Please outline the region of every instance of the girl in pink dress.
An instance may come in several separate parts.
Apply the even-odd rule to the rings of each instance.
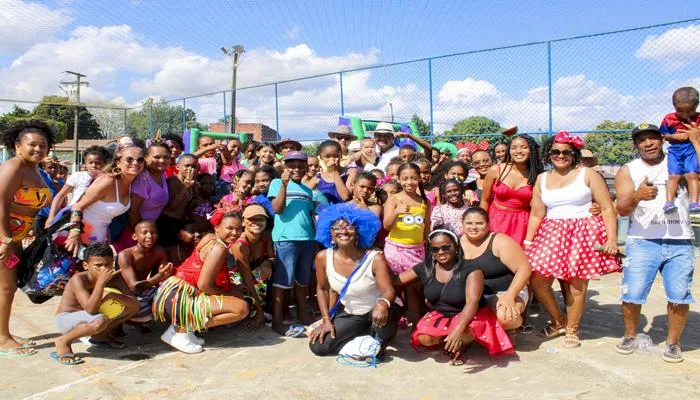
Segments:
[[[543,170],[543,166],[539,152],[539,146],[531,136],[524,134],[515,137],[508,146],[505,162],[493,166],[486,175],[483,185],[480,207],[489,213],[490,229],[494,232],[506,234],[522,245],[526,234],[530,211],[530,203],[532,196],[532,189],[537,177]]]

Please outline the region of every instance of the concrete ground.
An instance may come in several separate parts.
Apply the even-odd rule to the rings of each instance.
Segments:
[[[662,361],[658,347],[649,352],[640,351],[628,356],[618,355],[613,349],[624,331],[618,299],[620,275],[616,274],[590,283],[588,306],[582,325],[582,347],[574,350],[563,349],[561,337],[544,343],[537,335],[518,335],[517,355],[501,358],[489,358],[484,349],[472,344],[466,354],[467,364],[459,368],[446,365],[446,356],[432,352],[418,354],[408,345],[408,331],[401,331],[390,357],[376,369],[339,365],[334,357],[318,358],[310,353],[306,339],[278,338],[268,327],[252,333],[236,328],[222,328],[206,334],[207,348],[202,354],[188,355],[174,351],[158,339],[163,327],[154,324],[154,334],[139,337],[132,328],[127,328],[128,349],[109,351],[76,343],[73,349],[88,362],[78,366],[62,366],[49,357],[56,336],[53,320],[57,299],[35,306],[20,292],[16,298],[12,321],[13,333],[38,340],[38,355],[19,359],[0,359],[2,399],[188,399],[192,398],[269,399],[361,399],[366,398],[405,399],[478,398],[593,399],[611,397],[623,399],[700,399],[700,315],[696,306],[692,306],[682,343],[685,361],[676,365]],[[664,293],[658,278],[642,316],[641,328],[649,333],[655,344],[664,342],[666,325]],[[541,316],[533,319],[536,329],[543,326],[545,318]],[[694,297],[700,299],[700,291],[695,284]]]

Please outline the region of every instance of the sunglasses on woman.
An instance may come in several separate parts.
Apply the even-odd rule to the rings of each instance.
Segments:
[[[575,153],[571,150],[565,150],[551,149],[549,153],[551,157],[556,157],[560,156],[569,157],[573,157]]]
[[[430,246],[430,251],[433,253],[437,253],[441,251],[446,252],[450,251],[451,250],[453,245],[452,244],[449,244],[445,245],[437,247],[433,246]]]
[[[347,232],[356,232],[356,227],[352,225],[345,225],[343,226],[332,226],[331,229],[334,233],[339,233],[343,231],[344,230]]]
[[[133,163],[140,164],[144,164],[145,160],[145,158],[143,157],[136,158],[130,157],[126,157],[125,160],[127,164],[135,164]]]

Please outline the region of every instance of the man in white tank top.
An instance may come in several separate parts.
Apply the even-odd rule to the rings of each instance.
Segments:
[[[658,128],[653,125],[643,124],[633,128],[632,135],[635,148],[641,157],[628,163],[618,171],[615,181],[617,196],[617,208],[620,215],[630,217],[630,225],[626,245],[627,258],[623,266],[621,295],[625,334],[621,342],[616,345],[616,352],[630,355],[634,350],[634,339],[636,335],[642,306],[646,301],[657,272],[661,272],[668,304],[668,330],[663,360],[670,362],[679,362],[683,360],[679,344],[681,334],[688,318],[689,304],[694,302],[691,292],[694,263],[693,234],[688,213],[689,198],[687,190],[679,190],[675,203],[678,208],[676,212],[664,215],[663,208],[666,197],[666,183],[668,179],[667,159],[662,150],[663,140]],[[700,135],[696,135],[695,147],[700,149]]]

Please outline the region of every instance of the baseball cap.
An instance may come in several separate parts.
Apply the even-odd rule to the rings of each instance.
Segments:
[[[643,123],[633,128],[632,132],[632,136],[633,138],[637,135],[644,132],[651,132],[655,133],[660,134],[660,130],[659,129],[656,125]]]
[[[242,214],[243,218],[251,218],[257,216],[269,217],[263,207],[257,204],[251,204],[247,206],[246,206]]]
[[[307,155],[304,152],[300,151],[289,151],[284,157],[284,161],[297,160],[307,161],[308,159]]]

